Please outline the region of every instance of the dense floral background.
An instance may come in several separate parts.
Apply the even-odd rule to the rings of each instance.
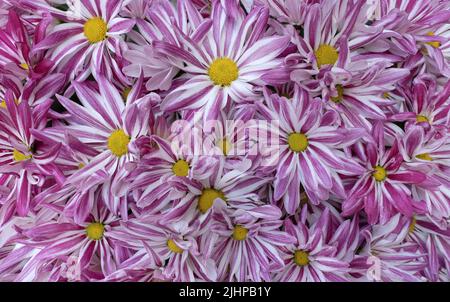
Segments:
[[[450,0],[94,0],[0,0],[0,281],[434,281],[450,281]],[[277,144],[255,149],[263,140],[244,129],[230,129],[225,121],[255,122],[276,138]],[[191,143],[194,136],[205,144]],[[205,127],[214,120],[216,128]]]

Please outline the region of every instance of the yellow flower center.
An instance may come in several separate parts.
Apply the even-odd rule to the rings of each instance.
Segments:
[[[87,39],[90,43],[97,43],[102,41],[106,39],[107,31],[107,25],[105,21],[100,17],[96,17],[89,19],[84,25],[84,34]]]
[[[1,101],[0,102],[0,107],[6,109],[7,107],[6,102],[7,101],[3,100]],[[15,104],[18,105],[19,105],[21,101],[17,99],[15,99]]]
[[[424,154],[420,154],[416,156],[416,158],[427,161],[432,161],[433,159],[430,155],[429,153],[422,153]]]
[[[82,169],[86,166],[85,165],[84,163],[79,163],[77,167],[79,168],[77,169]]]
[[[234,239],[238,241],[242,241],[246,239],[247,238],[248,230],[248,229],[243,227],[239,225],[236,225],[234,228],[232,236],[233,238]]]
[[[122,92],[122,97],[124,101],[125,103],[131,91],[131,88],[130,87],[126,87]]]
[[[426,116],[422,115],[418,115],[416,116],[416,120],[418,123],[422,123],[424,122],[429,123],[429,119]]]
[[[301,133],[291,133],[288,137],[288,144],[290,149],[295,152],[302,152],[306,150],[309,144],[308,139],[306,135]]]
[[[387,172],[386,172],[385,168],[384,168],[380,166],[376,166],[374,169],[373,176],[374,177],[376,181],[380,182],[385,180],[387,176]]]
[[[442,44],[438,41],[434,41],[430,42],[427,42],[425,43],[435,48],[439,48],[441,45]],[[427,36],[435,36],[434,33],[435,32],[429,32],[428,31]]]
[[[183,249],[182,249],[171,239],[170,238],[167,242],[167,246],[171,252],[179,254],[183,253]]]
[[[342,85],[336,85],[336,89],[338,94],[336,97],[331,97],[331,100],[336,103],[340,103],[343,99],[344,91],[344,89]]]
[[[198,207],[199,211],[204,214],[205,213],[211,208],[213,204],[215,199],[219,198],[225,201],[225,197],[223,193],[220,191],[214,189],[208,188],[209,189],[204,189],[200,197],[199,196]]]
[[[235,62],[229,58],[223,57],[225,58],[219,58],[213,61],[210,66],[208,70],[208,75],[215,85],[226,86],[230,86],[232,82],[238,78],[238,68]]]
[[[130,141],[130,137],[126,135],[123,129],[120,129],[113,132],[108,139],[108,147],[111,152],[118,157],[125,155],[128,151],[128,145]]]
[[[99,240],[103,237],[104,231],[104,226],[103,224],[98,222],[93,222],[95,223],[90,223],[86,228],[86,234],[89,239],[94,240]]]
[[[231,148],[231,145],[229,141],[225,138],[224,139],[219,141],[217,144],[217,145],[222,151],[225,156],[228,155]]]
[[[28,71],[29,69],[29,65],[26,63],[21,63],[20,66],[21,68]]]
[[[391,97],[390,93],[388,92],[384,92],[383,94],[383,98],[386,99],[390,99]]]
[[[305,266],[309,264],[309,254],[306,252],[302,250],[296,250],[294,254],[294,262],[299,266]]]
[[[412,218],[409,226],[408,229],[409,234],[412,234],[415,230],[416,222],[417,222],[415,217],[413,216]]]
[[[175,175],[180,177],[184,177],[188,176],[189,172],[189,164],[184,160],[179,160],[173,165],[172,170]]]
[[[318,67],[320,68],[325,65],[333,65],[337,62],[339,54],[339,53],[336,48],[330,45],[326,44],[323,44],[319,46],[319,48],[315,51],[315,55]]]
[[[32,156],[30,155],[26,155],[15,149],[13,151],[13,158],[15,162],[19,162],[27,160],[32,158]]]

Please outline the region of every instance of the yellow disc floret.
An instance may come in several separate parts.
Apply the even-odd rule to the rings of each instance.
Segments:
[[[306,150],[309,144],[308,139],[306,135],[301,133],[291,133],[288,137],[288,144],[290,149],[295,152],[302,152]]]
[[[387,176],[387,172],[386,172],[385,168],[384,168],[380,166],[375,166],[377,167],[374,167],[373,177],[374,177],[376,181],[380,182],[385,180]]]
[[[103,237],[104,233],[104,229],[105,229],[103,224],[98,222],[92,222],[94,223],[90,223],[86,228],[86,235],[89,239],[94,240],[99,240]]]
[[[29,65],[26,63],[21,63],[20,66],[21,68],[27,71],[30,69]]]
[[[171,252],[179,254],[183,253],[183,249],[180,248],[174,241],[175,240],[170,239],[168,240],[167,241],[167,246]]]
[[[226,86],[230,86],[232,82],[237,79],[239,74],[237,64],[232,60],[228,58],[224,57],[225,58],[219,58],[213,61],[209,67],[208,72],[209,77],[215,85]]]
[[[430,155],[429,153],[424,153],[417,155],[416,158],[427,161],[432,161],[433,159]]]
[[[339,53],[336,48],[330,45],[326,44],[323,44],[319,46],[319,47],[314,53],[316,58],[317,66],[320,68],[325,65],[333,65],[337,62],[339,54]]]
[[[184,160],[179,160],[173,165],[172,170],[175,175],[180,177],[184,177],[188,176],[189,172],[189,164]]]
[[[232,236],[233,238],[234,239],[238,241],[242,241],[246,239],[246,237],[247,239],[248,229],[239,225],[236,225],[234,228]]]
[[[124,155],[128,153],[128,145],[130,141],[130,137],[126,135],[123,129],[120,129],[113,132],[108,139],[108,147],[111,152],[115,155],[119,157]]]
[[[419,123],[429,123],[429,119],[426,116],[422,115],[417,115],[416,117],[416,121]]]
[[[209,189],[204,189],[202,193],[199,198],[198,204],[198,208],[201,213],[205,213],[211,208],[213,204],[215,199],[219,198],[225,201],[225,197],[223,193],[220,191],[214,189],[208,188]]]
[[[15,149],[13,151],[13,158],[15,162],[19,162],[27,160],[32,158],[32,156],[30,155],[26,155]]]
[[[294,254],[294,262],[299,266],[305,266],[309,264],[309,254],[306,252],[302,250],[296,250]]]
[[[441,45],[442,44],[438,41],[430,41],[432,42],[427,42],[425,43],[435,48],[439,48]],[[428,32],[427,35],[428,36],[432,37],[435,36],[434,32]]]
[[[415,217],[413,216],[411,219],[411,220],[410,224],[408,228],[408,232],[411,234],[415,231],[416,223],[417,222]]]
[[[5,100],[1,100],[0,103],[0,107],[6,109],[7,107],[6,102]],[[14,100],[16,105],[19,105],[21,101],[17,99]]]
[[[100,17],[96,17],[89,19],[84,25],[84,34],[87,39],[90,43],[97,43],[102,41],[106,39],[107,35],[107,25],[105,21]]]

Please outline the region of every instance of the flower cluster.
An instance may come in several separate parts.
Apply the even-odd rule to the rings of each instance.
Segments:
[[[450,0],[66,0],[3,0],[0,4],[0,281],[387,281],[450,281]]]

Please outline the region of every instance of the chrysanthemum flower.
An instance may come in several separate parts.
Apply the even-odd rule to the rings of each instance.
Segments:
[[[285,219],[284,226],[287,233],[296,239],[294,243],[286,245],[282,249],[285,266],[281,271],[275,274],[275,280],[285,282],[303,282],[326,281],[339,282],[352,280],[349,274],[349,268],[355,251],[358,245],[358,236],[359,230],[356,221],[347,221],[342,223],[339,227],[332,231],[331,219],[329,209],[325,209],[317,219],[313,222],[307,223],[307,208],[305,205],[302,210],[299,221],[295,224],[289,219]]]
[[[217,277],[216,267],[213,261],[204,257],[200,250],[196,239],[203,233],[207,232],[209,226],[197,223],[190,225],[184,223],[171,225],[167,224],[161,225],[162,217],[153,215],[143,215],[139,218],[130,220],[122,223],[122,227],[116,230],[113,235],[116,240],[120,241],[122,245],[128,248],[137,250],[135,254],[120,265],[122,270],[139,270],[148,269],[155,270],[160,269],[162,277],[175,281],[216,281]]]
[[[397,214],[383,224],[375,225],[370,229],[363,231],[362,235],[366,238],[366,242],[357,259],[353,263],[353,269],[356,271],[358,267],[364,267],[362,280],[392,282],[413,282],[424,281],[419,272],[426,267],[424,256],[416,242],[406,242],[405,239],[409,231],[408,227],[398,227],[403,225],[401,215]],[[373,265],[373,269],[367,275],[367,269]]]
[[[450,124],[449,116],[450,106],[449,100],[450,96],[450,83],[447,82],[442,88],[438,86],[434,77],[427,75],[422,75],[413,80],[411,89],[401,90],[404,97],[404,103],[402,104],[401,111],[392,115],[390,119],[394,121],[406,121],[406,126],[418,124],[428,129],[432,128],[436,130],[442,129],[440,130],[446,131]]]
[[[415,200],[421,200],[425,201],[428,214],[436,220],[436,223],[441,223],[446,219],[450,217],[450,191],[446,184],[450,181],[448,174],[450,167],[450,147],[447,136],[441,136],[437,133],[433,131],[427,131],[425,134],[425,129],[419,125],[409,127],[400,146],[400,151],[407,166],[421,171],[427,174],[427,181],[423,184],[417,184],[412,187],[412,194]]]
[[[90,185],[85,188],[79,188],[71,183],[66,181],[68,176],[69,177],[83,168],[91,161],[89,160],[100,153],[94,149],[89,147],[70,135],[67,135],[67,146],[62,146],[61,150],[54,162],[65,174],[59,175],[61,179],[54,184],[48,183],[46,188],[36,195],[34,199],[36,206],[46,206],[63,203],[65,205],[62,211],[65,216],[70,218],[76,223],[83,223],[88,217],[94,207],[97,194],[96,192],[109,192],[108,187],[102,185],[108,182],[110,176],[106,172],[101,170],[90,174],[85,181]],[[106,194],[107,198],[112,199],[107,203],[111,208],[118,209],[122,218],[126,220],[128,212],[127,201],[125,196],[116,196],[112,194]],[[44,136],[35,135],[39,139],[48,143],[53,142]]]
[[[408,235],[406,239],[408,241],[416,243],[420,246],[422,253],[426,254],[425,261],[426,259],[426,266],[423,271],[424,277],[431,281],[436,282],[439,278],[440,263],[445,263],[446,267],[449,257],[450,246],[448,243],[450,238],[450,234],[447,223],[442,223],[438,225],[431,220],[426,216],[416,216],[411,219],[403,219],[404,223],[403,228],[408,228]]]
[[[450,0],[0,0],[0,281],[91,282],[197,282],[224,281],[283,282],[424,281],[450,281]]]
[[[450,5],[447,1],[431,0],[418,1],[406,0],[395,1],[387,0],[381,0],[375,4],[374,25],[383,27],[384,31],[380,38],[385,45],[384,48],[393,54],[408,58],[405,63],[405,66],[414,68],[426,62],[431,63],[430,71],[437,71],[448,77],[450,70],[449,63],[444,58],[441,48],[442,44],[447,44],[447,39],[441,35],[442,31],[438,31],[442,26],[447,23],[450,16]]]
[[[399,152],[398,141],[395,141],[392,146],[386,149],[386,143],[383,131],[383,124],[380,122],[374,126],[373,133],[373,141],[366,144],[364,150],[358,150],[358,155],[365,164],[366,172],[363,173],[353,186],[343,204],[343,215],[349,215],[363,208],[367,214],[369,223],[374,224],[379,221],[383,224],[385,223],[398,212],[410,218],[415,213],[424,211],[424,205],[422,201],[414,200],[411,195],[411,191],[408,185],[413,184],[419,184],[423,182],[427,179],[425,174],[421,172],[408,169],[403,166],[403,159]]]
[[[324,200],[328,199],[330,192],[345,197],[343,184],[338,172],[347,175],[358,175],[364,170],[341,150],[355,142],[364,134],[358,129],[339,129],[336,125],[337,116],[331,112],[324,113],[321,101],[311,99],[307,92],[296,86],[294,97],[290,100],[266,93],[267,107],[261,107],[261,114],[267,120],[279,120],[280,151],[276,176],[274,183],[274,196],[275,200],[283,199],[285,208],[288,213],[293,214],[299,206],[300,185],[302,185],[311,201],[316,204]]]
[[[247,166],[242,169],[225,170],[223,157],[218,157],[213,172],[207,178],[199,178],[187,186],[185,196],[174,201],[172,207],[164,212],[164,220],[175,221],[181,220],[189,222],[199,219],[202,221],[210,219],[210,214],[214,212],[216,204],[219,203],[220,207],[225,203],[227,207],[234,209],[246,209],[263,204],[256,191],[261,188],[268,180],[261,176],[253,175],[251,167]]]
[[[363,127],[370,130],[373,124],[367,119],[386,119],[383,109],[387,107],[396,104],[388,98],[390,92],[396,88],[394,84],[409,75],[408,69],[395,68],[391,68],[384,62],[374,62],[374,64],[362,72],[353,73],[351,79],[340,80],[342,79],[331,80],[330,88],[323,91],[326,106],[340,113],[341,118],[345,125],[349,127]]]
[[[162,90],[168,90],[171,86],[174,78],[180,71],[179,67],[183,65],[183,61],[180,59],[169,58],[159,53],[153,46],[153,41],[169,41],[177,46],[181,46],[176,30],[173,29],[174,24],[179,27],[181,31],[189,37],[196,33],[198,28],[200,30],[211,22],[210,20],[204,20],[203,16],[194,8],[194,4],[190,1],[183,1],[175,7],[170,1],[165,0],[156,2],[136,1],[129,4],[129,13],[131,16],[138,14],[136,21],[137,31],[132,31],[127,35],[131,41],[128,41],[129,50],[124,53],[124,57],[129,61],[129,65],[124,67],[123,72],[130,77],[139,77],[142,70],[147,81],[146,85],[146,89],[150,91],[159,89]],[[195,22],[188,22],[188,20],[195,20]]]
[[[55,63],[55,67],[58,72],[66,72],[72,78],[79,76],[84,79],[90,74],[106,73],[110,77],[122,77],[121,71],[117,64],[112,57],[119,49],[120,45],[123,41],[121,35],[130,31],[134,25],[134,20],[118,17],[124,0],[113,0],[105,2],[101,2],[92,0],[80,0],[81,12],[77,12],[81,15],[76,19],[61,10],[60,17],[66,14],[64,23],[56,25],[44,40],[39,43],[33,48],[33,52],[47,50],[49,54],[49,59]],[[51,8],[50,13],[54,13],[55,9]]]
[[[25,102],[16,103],[12,93],[12,91],[8,91],[4,102],[6,109],[0,108],[0,173],[1,185],[10,190],[8,191],[4,190],[0,193],[1,199],[4,204],[1,208],[2,223],[9,219],[15,211],[23,217],[29,213],[32,196],[32,187],[35,185],[42,185],[45,176],[50,176],[57,175],[61,173],[57,167],[51,163],[58,154],[60,145],[56,144],[50,147],[38,148],[35,144],[35,139],[30,131],[35,130],[42,130],[46,124],[46,116],[51,103],[47,101],[34,109],[34,110]]]
[[[36,26],[32,37],[25,26],[25,23],[17,13],[11,10],[8,16],[8,22],[5,27],[5,30],[0,29],[0,65],[5,69],[21,79],[29,78],[34,80],[39,79],[47,75],[52,66],[52,62],[44,58],[44,52],[31,53],[32,47],[44,39],[46,35],[46,31],[51,21],[50,18],[42,19]]]
[[[247,15],[238,7],[233,8],[235,13],[229,17],[218,1],[213,1],[210,28],[202,28],[195,37],[187,37],[175,24],[174,28],[186,49],[172,43],[156,41],[154,43],[155,48],[169,56],[185,61],[186,66],[181,69],[187,73],[187,82],[170,92],[163,102],[162,109],[169,112],[180,110],[195,110],[203,114],[204,120],[215,120],[221,111],[230,101],[237,102],[254,95],[253,88],[255,84],[261,83],[260,77],[265,73],[282,65],[282,60],[277,58],[287,45],[290,37],[280,36],[272,36],[264,37],[268,16],[268,8],[256,7]],[[238,5],[233,2],[230,6]]]
[[[85,221],[79,224],[75,223],[68,219],[64,219],[53,220],[39,224],[31,228],[24,230],[23,234],[28,238],[23,240],[23,244],[40,249],[25,266],[17,278],[17,280],[24,281],[36,281],[35,276],[40,269],[50,261],[56,262],[58,266],[66,265],[70,258],[75,259],[72,264],[75,268],[73,276],[67,276],[67,272],[61,269],[58,270],[59,274],[58,279],[64,280],[69,279],[70,281],[93,280],[99,278],[103,278],[116,270],[118,260],[116,252],[120,252],[114,248],[114,244],[109,237],[109,232],[117,226],[117,218],[110,213],[101,201],[100,193],[97,197],[97,202],[89,218]]]
[[[299,52],[288,56],[288,60],[298,62],[298,68],[294,67],[291,77],[293,81],[311,91],[320,92],[331,79],[352,77],[349,70],[355,69],[359,71],[368,67],[368,61],[362,60],[352,60],[359,55],[358,49],[363,47],[374,41],[381,32],[379,27],[365,25],[366,12],[365,1],[358,0],[343,4],[338,1],[320,1],[308,8],[304,23],[299,32],[295,32],[293,40],[297,47]]]
[[[131,190],[143,189],[143,193],[139,195],[138,207],[146,208],[146,211],[160,211],[167,208],[170,202],[176,199],[184,196],[183,191],[188,191],[185,186],[195,186],[195,179],[204,179],[211,175],[217,161],[213,158],[202,156],[198,156],[201,150],[196,150],[185,145],[180,146],[171,145],[168,140],[153,136],[152,140],[158,147],[158,149],[144,157],[135,171],[130,176],[132,183]]]
[[[134,85],[126,100],[121,94],[109,81],[102,77],[98,82],[98,87],[94,84],[86,82],[84,83],[72,82],[81,104],[78,104],[63,96],[58,96],[58,100],[66,108],[70,115],[68,119],[69,124],[57,126],[47,129],[40,134],[48,140],[58,141],[70,146],[67,140],[67,133],[76,138],[87,147],[81,147],[87,154],[91,154],[90,162],[67,178],[67,182],[83,190],[87,190],[95,184],[89,181],[92,174],[101,171],[111,177],[105,184],[104,189],[108,189],[104,194],[117,195],[121,189],[118,181],[128,175],[125,165],[136,159],[138,150],[134,144],[140,137],[148,134],[150,114],[150,99],[155,96],[150,95],[137,99],[142,83],[142,79]],[[115,214],[119,211],[120,205],[116,203],[107,205]],[[115,198],[104,198],[110,201]]]
[[[275,206],[267,205],[252,208],[247,210],[238,210],[230,215],[223,207],[221,215],[215,215],[216,219],[213,220],[211,228],[212,233],[217,235],[217,242],[211,251],[211,255],[218,265],[218,280],[231,282],[232,281],[241,282],[245,280],[250,280],[256,282],[267,281],[271,281],[271,272],[284,266],[279,247],[294,243],[294,238],[280,229],[282,223],[281,219],[281,211]]]

